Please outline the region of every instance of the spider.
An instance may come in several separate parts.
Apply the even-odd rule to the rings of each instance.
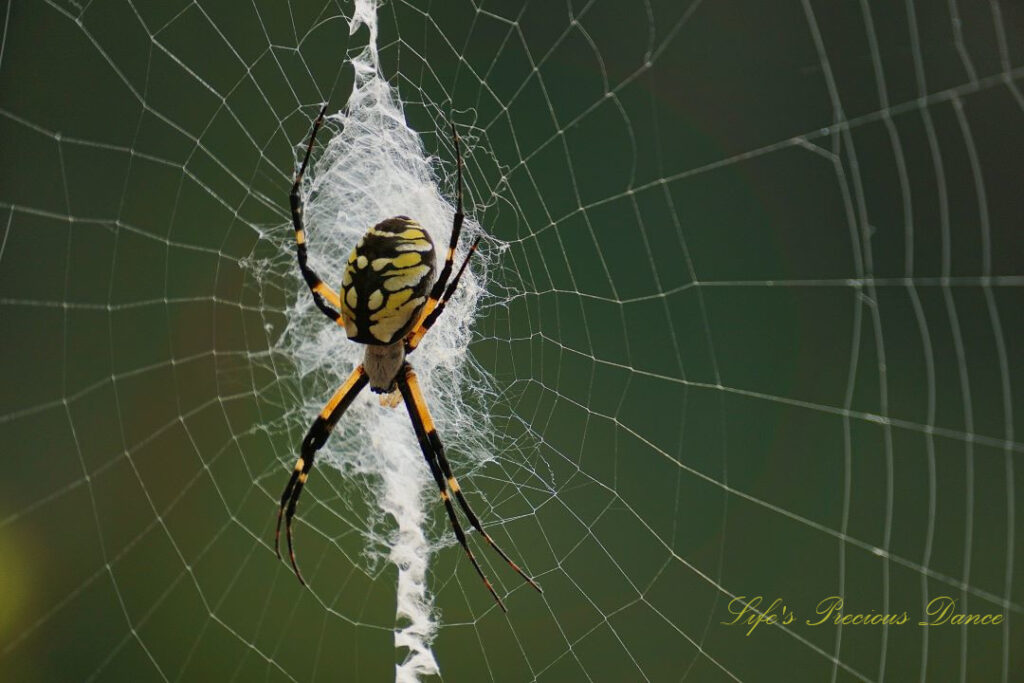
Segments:
[[[275,537],[275,550],[280,560],[280,529],[284,516],[291,565],[302,586],[306,585],[296,562],[292,539],[292,518],[319,449],[324,445],[338,421],[367,383],[373,392],[381,394],[381,404],[396,407],[400,397],[406,406],[421,449],[439,490],[454,533],[479,576],[503,612],[507,610],[469,547],[452,502],[453,494],[469,522],[490,546],[531,586],[541,593],[541,588],[494,542],[472,510],[453,473],[419,387],[416,374],[407,359],[444,310],[481,238],[476,237],[453,279],[448,284],[464,218],[462,200],[462,162],[460,141],[453,122],[452,133],[457,159],[457,205],[445,261],[437,280],[429,286],[435,267],[434,245],[428,233],[414,220],[405,216],[388,217],[368,230],[349,255],[339,294],[331,290],[308,265],[300,185],[327,108],[326,103],[313,123],[305,156],[291,187],[290,200],[299,268],[318,309],[344,329],[349,339],[365,345],[364,358],[316,417],[302,442],[299,456],[280,500]]]

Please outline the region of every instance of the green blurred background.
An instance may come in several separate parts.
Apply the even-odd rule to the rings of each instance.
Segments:
[[[463,478],[490,523],[546,589],[542,597],[527,592],[491,561],[489,572],[508,595],[509,615],[496,610],[456,546],[435,554],[429,573],[441,624],[434,648],[445,681],[690,681],[1024,680],[1024,558],[1022,309],[1024,277],[1024,9],[1016,2],[534,2],[390,1],[379,8],[381,64],[429,151],[447,160],[446,114],[467,131],[467,180],[474,213],[492,236],[509,243],[492,272],[492,303],[482,310],[472,351],[501,390],[491,410],[504,447],[494,462]],[[390,680],[394,678],[395,569],[366,559],[360,520],[365,485],[320,467],[300,522],[309,590],[302,589],[270,549],[276,499],[310,415],[294,414],[300,399],[332,390],[317,374],[301,378],[275,345],[293,301],[304,294],[292,257],[286,198],[296,151],[320,102],[341,108],[353,80],[345,58],[368,42],[365,28],[350,36],[348,2],[7,1],[0,55],[0,313],[4,330],[0,403],[0,677],[4,680]],[[782,598],[799,618],[786,628],[723,626],[732,597]],[[909,613],[904,626],[806,626],[819,599],[840,593],[850,612]],[[964,612],[1005,614],[1003,626],[916,626],[930,598],[951,595]],[[435,540],[447,532],[440,509],[428,530]]]

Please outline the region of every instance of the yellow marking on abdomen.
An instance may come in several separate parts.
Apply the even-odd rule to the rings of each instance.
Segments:
[[[371,320],[378,320],[382,318],[394,315],[411,297],[413,292],[410,288],[387,295],[385,302],[385,307],[380,311],[371,315]]]
[[[421,257],[418,252],[406,252],[394,257],[391,261],[392,267],[398,269],[410,267],[420,263],[421,261]]]
[[[299,475],[298,480],[299,484],[304,484],[308,479],[308,475],[307,473],[303,473]]]
[[[417,285],[431,270],[429,266],[421,265],[397,271],[389,271],[384,282],[384,288],[392,292]],[[418,256],[414,251],[410,255],[414,254]]]
[[[372,320],[380,320],[369,327],[372,335],[382,342],[389,343],[397,331],[406,325],[417,307],[422,304],[424,298],[420,297],[408,302],[403,306],[392,313],[385,313],[386,309],[370,316]]]
[[[301,471],[304,467],[304,459],[300,457],[297,461],[295,465],[295,471]]]
[[[448,479],[448,484],[453,493],[460,491],[460,488],[454,476]]]
[[[395,269],[407,268],[416,265],[421,262],[421,257],[417,251],[408,251],[393,257],[383,257],[375,259],[370,263],[374,271],[379,271],[388,266]]]
[[[414,251],[419,252],[427,252],[433,250],[433,245],[426,240],[421,239],[402,243],[396,246],[395,250],[399,252],[410,252]]]
[[[304,230],[299,230],[295,232],[295,237],[297,244],[301,245],[305,243],[305,237]]]
[[[447,491],[442,491],[441,490],[440,495],[443,501],[448,501],[449,499],[449,495]]]

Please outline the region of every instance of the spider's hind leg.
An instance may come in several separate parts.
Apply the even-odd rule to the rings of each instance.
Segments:
[[[418,438],[421,448],[440,490],[440,494],[457,538],[486,586],[501,608],[505,610],[504,605],[485,575],[467,544],[464,532],[456,516],[449,491],[457,498],[460,506],[472,525],[495,551],[532,587],[541,592],[540,587],[512,561],[483,528],[478,518],[473,512],[463,494],[452,472],[445,456],[443,446],[437,433],[419,387],[415,372],[407,363],[403,372],[399,373],[397,381]]]
[[[337,422],[369,380],[361,364],[332,397],[314,421],[302,443],[299,457],[281,497],[275,535],[275,551],[280,559],[280,531],[282,518],[284,518],[290,559],[294,571],[301,584],[306,585],[296,562],[292,537],[292,522],[296,509],[297,503],[314,463],[317,451],[325,444]]]
[[[521,577],[529,585],[539,592],[543,592],[539,585],[518,566],[500,547],[484,529],[479,520],[469,505],[452,471],[445,455],[444,450],[436,431],[427,435],[437,455],[442,472],[447,479],[448,487],[454,494],[460,506],[474,528],[485,540]]]

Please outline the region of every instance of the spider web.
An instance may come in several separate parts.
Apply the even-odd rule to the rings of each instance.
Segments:
[[[1021,347],[1024,18],[1017,3],[819,3],[599,2],[536,4],[390,1],[375,10],[369,3],[8,1],[0,41],[0,227],[0,307],[5,328],[0,436],[8,468],[0,486],[0,665],[11,680],[422,679],[437,670],[448,680],[1019,680],[1021,603]],[[313,309],[296,270],[286,197],[296,156],[321,102],[333,111],[310,180],[308,230],[314,267],[335,287],[354,234],[405,197],[442,245],[450,226],[454,171],[449,118],[464,136],[468,232],[487,236],[465,290],[414,359],[461,482],[488,529],[545,589],[537,596],[471,533],[473,548],[510,609],[501,614],[455,544],[404,416],[362,396],[329,442],[302,499],[296,533],[308,591],[271,552],[276,502],[309,422],[359,356]],[[724,627],[733,597],[781,597],[800,617],[788,626]],[[806,626],[818,600],[843,595],[849,612],[909,613],[906,626]],[[931,599],[950,595],[964,612],[1005,614],[1000,626],[916,626]],[[352,68],[366,58],[381,78]]]

